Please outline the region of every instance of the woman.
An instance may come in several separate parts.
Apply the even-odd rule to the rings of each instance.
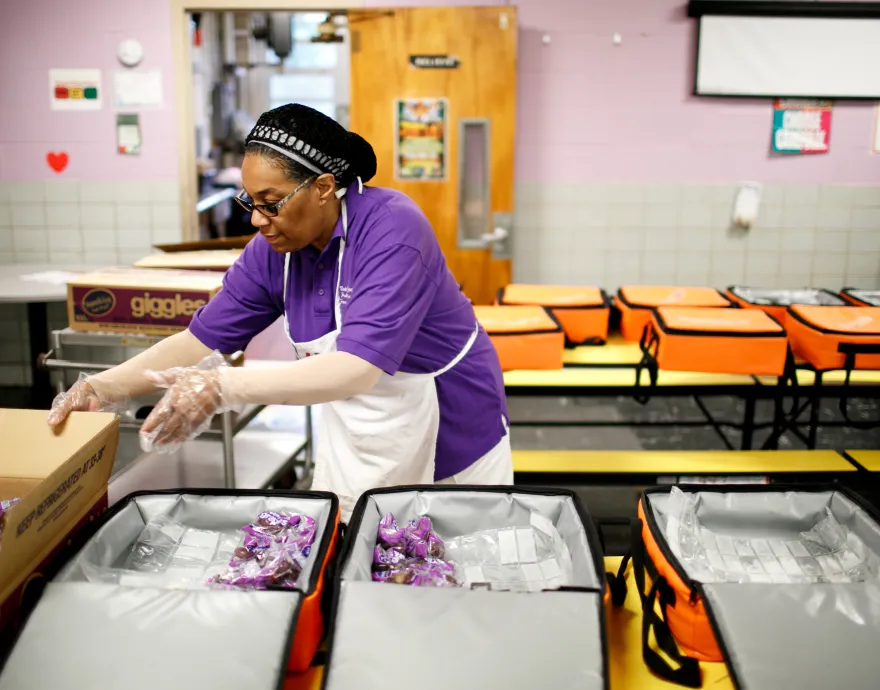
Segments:
[[[251,212],[251,223],[260,231],[225,275],[223,290],[194,316],[188,330],[170,337],[129,361],[103,373],[85,378],[54,402],[48,424],[57,426],[71,410],[96,410],[164,387],[168,390],[142,426],[141,437],[144,448],[171,449],[204,430],[215,413],[248,404],[322,405],[313,488],[337,492],[347,515],[360,494],[373,487],[425,483],[511,484],[512,466],[502,374],[494,348],[450,272],[428,220],[410,199],[397,191],[362,186],[376,174],[376,157],[369,143],[322,114],[301,105],[286,105],[263,114],[247,138],[239,203]],[[229,368],[217,354],[237,352],[281,315],[297,361],[258,368]]]

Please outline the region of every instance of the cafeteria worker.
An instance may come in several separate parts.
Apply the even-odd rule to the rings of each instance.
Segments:
[[[188,330],[167,338],[121,365],[81,380],[53,402],[48,424],[59,425],[70,411],[110,409],[128,398],[166,389],[139,432],[143,449],[172,450],[205,430],[214,414],[248,404],[321,405],[313,489],[336,492],[346,519],[360,494],[374,487],[432,483],[509,485],[513,475],[503,380],[495,349],[449,270],[429,221],[412,200],[398,191],[364,186],[376,174],[377,160],[370,144],[323,114],[295,103],[264,112],[247,138],[238,203],[250,212],[257,234],[225,276],[222,290],[194,315]],[[281,315],[296,360],[264,367],[229,368],[219,354],[239,351]]]

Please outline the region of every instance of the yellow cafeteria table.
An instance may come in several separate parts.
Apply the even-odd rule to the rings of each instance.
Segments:
[[[694,450],[672,451],[642,451],[514,450],[513,455],[514,473],[557,474],[633,474],[666,475],[770,475],[856,472],[857,468],[834,450],[748,451],[706,451]],[[880,450],[875,464],[880,468]],[[865,453],[870,451],[852,451],[850,453]]]
[[[618,609],[609,605],[607,617],[607,635],[611,690],[645,690],[682,688],[662,680],[653,675],[644,664],[641,653],[641,636],[642,614],[631,566],[627,572],[627,597],[624,607]],[[724,663],[701,663],[703,674],[703,687],[718,690],[734,688]],[[289,676],[283,690],[319,690],[323,670],[319,667],[295,676]],[[620,557],[606,557],[605,562],[606,571],[616,572],[620,562]]]
[[[869,472],[880,472],[880,450],[846,450],[846,455],[856,462],[860,466]],[[877,442],[880,443],[880,438]]]
[[[616,334],[604,346],[583,346],[564,351],[564,368],[555,370],[520,370],[504,372],[504,380],[507,397],[553,397],[562,395],[596,397],[634,396],[646,393],[653,397],[692,397],[706,420],[647,422],[592,422],[512,421],[518,426],[712,426],[730,451],[735,448],[724,432],[723,426],[742,431],[740,449],[751,450],[754,431],[765,426],[776,430],[766,447],[774,448],[782,431],[790,431],[799,437],[809,450],[816,447],[819,419],[820,397],[842,398],[846,395],[880,397],[880,371],[856,371],[851,374],[849,389],[843,386],[845,375],[844,371],[815,372],[801,363],[797,373],[797,390],[790,389],[789,398],[794,394],[800,396],[801,411],[809,409],[809,422],[805,425],[785,418],[776,377],[660,371],[655,386],[651,388],[648,370],[642,370],[639,380],[642,391],[636,385],[636,372],[641,356],[638,344],[624,341]],[[719,421],[703,403],[702,397],[739,397],[745,403],[742,422]],[[761,399],[778,401],[772,423],[755,424],[756,404]],[[829,426],[847,426],[840,422],[823,422]],[[800,429],[807,426],[808,432],[805,436]]]

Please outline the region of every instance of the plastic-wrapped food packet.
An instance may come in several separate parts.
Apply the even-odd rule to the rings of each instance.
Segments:
[[[826,506],[826,516],[813,529],[801,533],[805,550],[814,557],[821,570],[820,580],[832,582],[838,581],[863,582],[869,575],[869,566],[864,548],[859,548],[861,540],[838,522],[831,511]]]
[[[491,589],[521,591],[539,591],[543,589],[554,589],[571,584],[573,568],[568,547],[550,520],[533,511],[530,516],[530,525],[486,530],[450,539],[446,545],[446,558],[456,565],[455,577],[466,586],[487,586]]]

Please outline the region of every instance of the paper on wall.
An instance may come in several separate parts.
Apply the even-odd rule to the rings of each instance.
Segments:
[[[113,75],[113,98],[115,106],[121,108],[159,108],[163,105],[162,90],[162,79],[161,70],[136,70],[116,71]]]

